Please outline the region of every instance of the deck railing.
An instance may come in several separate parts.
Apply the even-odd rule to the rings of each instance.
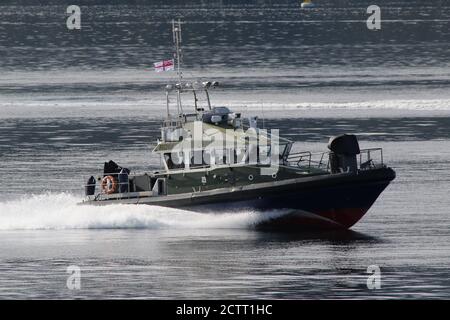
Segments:
[[[102,173],[104,172],[92,176],[95,178],[96,182],[92,184],[87,183],[83,185],[84,188],[95,187],[95,195],[89,196],[97,200],[101,200],[105,198],[109,198],[109,196],[128,194],[128,197],[132,197],[130,190],[130,181],[124,182],[119,182],[118,177],[119,173],[115,172],[109,173]],[[116,185],[116,192],[112,193],[113,194],[108,194],[103,190],[102,185],[102,179],[108,176],[112,176]],[[126,192],[120,192],[123,186],[126,186]],[[136,174],[133,172],[127,176]]]
[[[329,156],[331,152],[312,153],[308,151],[306,152],[300,152],[290,153],[286,159],[284,164],[291,166],[296,166],[300,168],[308,170],[315,169],[320,169],[330,171]],[[357,155],[358,165],[358,170],[367,170],[376,167],[384,165],[383,152],[382,148],[369,148],[360,150],[360,154]]]

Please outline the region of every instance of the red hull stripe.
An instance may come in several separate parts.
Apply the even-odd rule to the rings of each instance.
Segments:
[[[280,217],[262,223],[259,227],[266,228],[283,228],[294,229],[314,228],[339,229],[348,229],[361,219],[368,210],[368,208],[343,208],[341,209],[331,209],[324,211],[314,212],[294,211]]]

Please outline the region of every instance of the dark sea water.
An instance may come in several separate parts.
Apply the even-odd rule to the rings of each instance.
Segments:
[[[245,5],[238,1],[154,3],[137,0],[132,6],[124,1],[81,1],[82,30],[68,32],[65,21],[67,4],[41,5],[31,0],[18,5],[0,4],[0,265],[0,299],[31,298],[179,298],[183,299],[260,298],[290,299],[321,298],[377,299],[388,298],[450,298],[450,3],[446,1],[377,1],[382,10],[382,30],[367,31],[367,1],[320,1],[321,6],[313,10],[300,10],[298,2],[255,1]],[[348,232],[283,233],[259,232],[251,228],[265,217],[250,211],[206,214],[149,206],[78,207],[86,177],[101,170],[103,162],[111,158],[137,172],[159,168],[159,159],[151,154],[165,109],[163,86],[174,79],[173,73],[153,73],[152,63],[172,56],[171,18],[183,19],[184,77],[218,80],[222,87],[211,93],[213,105],[225,105],[243,114],[258,115],[266,128],[279,128],[282,135],[295,141],[296,150],[324,151],[329,137],[344,132],[357,134],[362,147],[383,147],[385,160],[397,173],[397,178],[385,191],[365,217]],[[67,267],[73,265],[81,267],[81,290],[67,289]],[[377,265],[381,271],[381,289],[367,288],[368,266]]]

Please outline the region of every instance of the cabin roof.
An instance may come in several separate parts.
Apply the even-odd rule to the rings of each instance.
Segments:
[[[184,149],[190,149],[194,151],[206,149],[214,140],[214,136],[220,133],[225,141],[237,141],[243,145],[245,145],[247,135],[243,129],[230,129],[206,123],[202,123],[202,148],[192,148],[192,137],[194,129],[194,122],[187,122],[181,127],[187,132],[188,138],[180,141],[159,141],[153,151],[154,152],[162,153],[170,151],[181,151]],[[259,135],[259,143],[263,145],[270,145],[270,138],[264,135]],[[250,140],[250,143],[256,144],[256,140]]]

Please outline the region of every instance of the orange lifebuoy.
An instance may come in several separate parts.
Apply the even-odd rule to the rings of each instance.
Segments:
[[[115,193],[117,190],[117,184],[116,179],[112,176],[105,176],[102,180],[101,186],[104,193],[109,194]]]

